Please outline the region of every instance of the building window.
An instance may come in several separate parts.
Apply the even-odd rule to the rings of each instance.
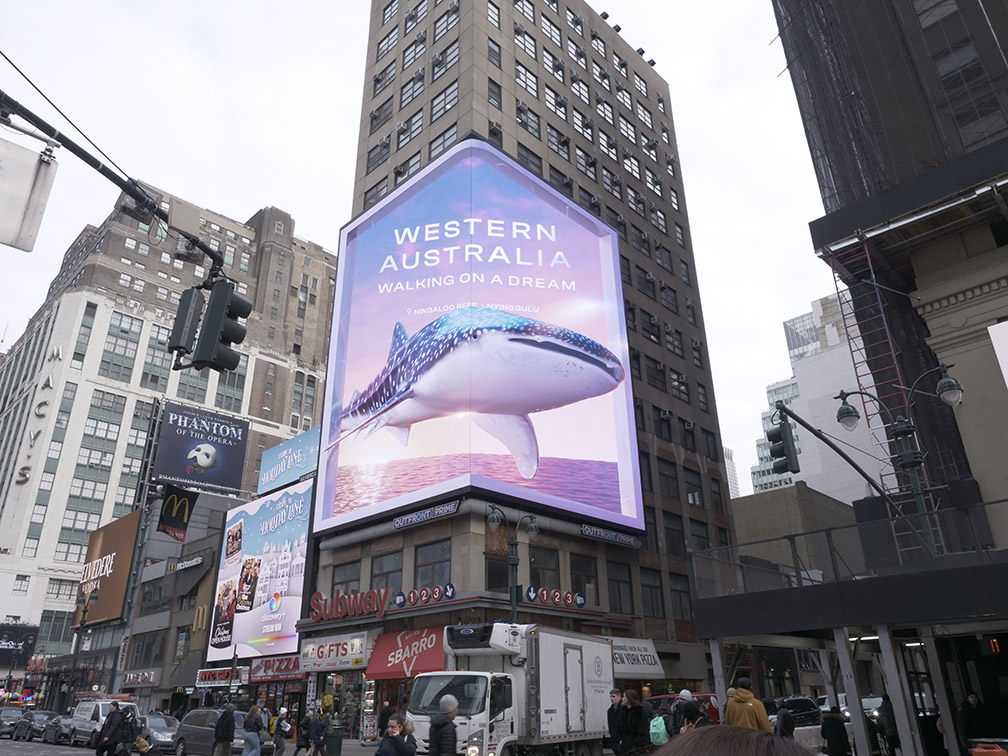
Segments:
[[[652,386],[662,391],[667,391],[667,384],[665,376],[665,368],[663,364],[649,356],[645,356],[645,372],[647,383]]]
[[[491,79],[488,79],[488,98],[489,104],[500,110],[502,107],[502,92],[500,84]]]
[[[685,239],[684,230],[682,226],[678,224],[675,224],[675,237],[676,241],[680,246],[685,248]]]
[[[333,566],[332,571],[332,589],[331,596],[335,596],[337,592],[344,595],[358,593],[360,590],[360,561],[352,562]]]
[[[622,58],[619,54],[614,52],[613,57],[613,64],[615,68],[622,76],[627,77],[628,75],[628,65],[626,60]]]
[[[45,598],[49,600],[63,600],[68,601],[74,599],[80,584],[78,581],[53,578],[49,578],[48,580]]]
[[[457,24],[459,17],[458,4],[454,9],[450,8],[435,21],[435,32],[434,41],[436,42],[440,39],[452,28]]]
[[[547,587],[552,589],[560,587],[559,564],[559,554],[557,550],[534,546],[529,546],[530,569],[530,584],[539,587]]]
[[[565,64],[562,58],[557,57],[545,49],[543,51],[543,66],[547,73],[551,75],[562,84],[565,79]]]
[[[552,112],[562,119],[566,120],[566,97],[560,95],[550,87],[544,85],[546,106]]]
[[[404,29],[407,34],[421,21],[427,17],[428,7],[428,0],[421,0],[411,11],[406,14]]]
[[[403,108],[424,91],[424,85],[425,81],[423,76],[413,76],[400,88],[400,108]]]
[[[611,614],[633,614],[633,591],[630,565],[611,561],[607,563],[609,601],[609,610]]]
[[[568,161],[570,160],[569,138],[551,125],[547,123],[547,143],[550,149],[563,158]]]
[[[438,585],[442,586],[451,581],[451,539],[416,547],[416,563],[414,587],[418,589]]]
[[[577,169],[594,181],[597,181],[596,161],[594,157],[580,147],[575,147],[576,161]]]
[[[398,43],[398,26],[396,26],[378,42],[376,60],[380,60],[385,55]]]
[[[457,80],[433,97],[431,104],[431,121],[432,123],[457,104],[458,100],[458,82]]]
[[[541,139],[540,117],[519,100],[516,104],[517,118],[519,125],[531,134],[537,139]]]
[[[573,108],[573,124],[576,131],[590,141],[594,141],[594,134],[591,119],[583,114],[577,108]]]
[[[708,401],[707,390],[705,386],[701,384],[696,384],[696,390],[699,408],[704,412],[709,412],[709,405]]]
[[[459,56],[459,41],[456,40],[440,54],[436,55],[432,61],[432,80],[436,80],[440,77],[458,62]]]
[[[689,403],[690,399],[689,392],[688,377],[684,374],[674,371],[672,371],[671,378],[670,393],[677,398],[685,402]],[[690,436],[692,438],[692,430],[688,428]],[[691,450],[695,451],[695,442]]]
[[[429,158],[433,159],[449,147],[454,144],[457,139],[457,124],[453,124],[448,128],[432,140],[429,147]]]
[[[364,209],[369,208],[378,202],[388,192],[388,182],[387,177],[365,191],[364,198]]]
[[[691,505],[701,508],[705,507],[701,478],[700,474],[693,470],[684,467],[683,471],[687,502]]]
[[[424,35],[414,41],[404,49],[402,65],[404,70],[418,60],[422,54],[426,51],[426,36]]]
[[[658,540],[655,508],[650,506],[644,506],[643,509],[645,530],[643,538],[643,545],[646,550],[654,552],[658,552]]]
[[[15,578],[12,591],[13,595],[27,595],[29,589],[30,579],[30,575],[17,574]]]
[[[21,556],[25,558],[35,558],[39,542],[39,539],[35,538],[26,538],[23,547]]]
[[[572,589],[575,593],[582,593],[585,597],[587,606],[599,606],[599,600],[597,565],[597,559],[593,556],[571,552],[570,557],[571,583]]]
[[[420,134],[422,128],[423,116],[423,111],[421,110],[403,122],[397,128],[397,150],[410,142],[413,138]]]
[[[671,573],[669,575],[671,603],[671,612],[673,619],[683,621],[693,621],[692,611],[688,576]]]
[[[386,23],[398,12],[398,0],[392,0],[383,8],[382,19],[382,24]]]
[[[583,36],[583,19],[578,15],[568,8],[566,11],[566,18],[568,26],[579,35]]]
[[[690,539],[691,547],[694,552],[709,549],[710,545],[707,523],[701,521],[690,519]]]
[[[644,97],[648,97],[648,89],[647,84],[641,76],[635,72],[634,75],[634,81],[635,87]]]
[[[543,174],[541,157],[520,143],[519,142],[516,156],[518,162],[531,172],[541,177]]]
[[[499,68],[501,68],[501,49],[500,45],[491,39],[488,39],[488,56],[489,62]]]
[[[514,6],[517,11],[526,17],[529,21],[534,23],[535,19],[534,14],[534,7],[531,0],[515,0]]]
[[[371,588],[375,590],[389,588],[393,594],[401,590],[402,586],[402,551],[371,558],[372,570]]]
[[[677,473],[677,465],[673,462],[659,457],[657,467],[659,486],[659,493],[663,496],[679,500],[679,493]]]
[[[500,8],[492,2],[488,2],[488,20],[492,26],[498,29],[501,29],[500,20]]]
[[[598,95],[596,95],[596,113],[610,124],[614,124],[614,112],[612,106]]]
[[[616,139],[608,135],[600,129],[598,133],[599,135],[599,145],[603,153],[607,155],[612,161],[617,161],[617,155],[618,143]]]
[[[541,28],[544,34],[550,39],[552,43],[558,47],[562,47],[561,34],[561,29],[544,15],[541,14]]]
[[[486,553],[485,558],[486,584],[486,590],[490,592],[507,594],[509,590],[509,568],[506,558],[497,555]]]
[[[643,607],[643,617],[660,618],[664,617],[665,613],[661,580],[661,571],[642,567],[640,567],[640,579]]]
[[[721,514],[725,514],[725,511],[720,480],[711,477],[710,482],[711,486],[712,502],[714,511]]]
[[[515,42],[516,46],[532,58],[536,59],[536,47],[535,38],[521,27],[516,25],[515,34]]]
[[[549,168],[549,183],[560,192],[570,197],[573,195],[573,182],[566,174],[551,165]]]
[[[411,176],[418,171],[421,165],[421,153],[417,152],[408,159],[395,168],[395,182],[396,186],[407,180]]]
[[[652,414],[655,434],[659,439],[670,442],[672,441],[671,418],[671,412],[656,406],[653,409]],[[659,463],[659,479],[661,476],[661,467]],[[663,490],[659,493],[665,493]]]
[[[515,79],[519,86],[523,88],[538,99],[538,78],[533,72],[521,64],[517,62],[515,64]]]
[[[590,94],[588,85],[583,81],[579,79],[575,82],[572,75],[571,87],[571,91],[583,102],[587,105],[590,105]]]
[[[642,103],[638,102],[637,107],[637,114],[642,123],[650,129],[653,129],[653,122],[651,113]]]
[[[653,491],[653,485],[651,472],[650,457],[646,452],[641,451],[639,454],[639,465],[642,491]]]
[[[372,171],[386,160],[387,160],[390,154],[390,141],[386,136],[376,145],[369,150],[367,154],[367,165],[366,169],[369,174]]]
[[[376,96],[386,88],[394,81],[396,73],[396,61],[392,60],[383,70],[375,74],[373,81],[373,96]]]
[[[719,457],[718,446],[716,436],[713,432],[703,429],[702,434],[705,456],[712,461],[718,461]]]

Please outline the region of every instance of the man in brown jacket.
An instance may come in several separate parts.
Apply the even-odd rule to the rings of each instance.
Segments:
[[[737,680],[737,688],[733,697],[729,700],[726,709],[725,724],[770,732],[774,732],[763,704],[759,699],[755,698],[752,692],[752,682],[750,678],[744,677]]]

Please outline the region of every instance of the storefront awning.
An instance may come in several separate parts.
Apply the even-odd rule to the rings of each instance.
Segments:
[[[422,672],[440,671],[444,669],[443,626],[429,629],[383,634],[376,639],[365,675],[370,679],[387,679],[410,678]]]
[[[614,666],[614,677],[619,680],[658,679],[666,679],[666,674],[651,639],[623,638],[608,637],[612,643]]]

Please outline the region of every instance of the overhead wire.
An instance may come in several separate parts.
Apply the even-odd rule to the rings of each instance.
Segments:
[[[7,61],[11,66],[53,109],[63,117],[65,121],[71,125],[81,136],[85,140],[110,164],[127,179],[133,181],[129,174],[116,164],[114,160],[110,157],[92,140],[83,132],[81,128],[54,103],[1,49],[0,51],[0,57]]]

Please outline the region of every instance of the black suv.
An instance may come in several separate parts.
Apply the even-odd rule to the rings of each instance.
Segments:
[[[785,699],[784,704],[793,716],[795,727],[814,726],[820,726],[822,713],[814,700],[806,696],[790,696]],[[761,699],[772,722],[775,720],[777,708],[777,698]]]

